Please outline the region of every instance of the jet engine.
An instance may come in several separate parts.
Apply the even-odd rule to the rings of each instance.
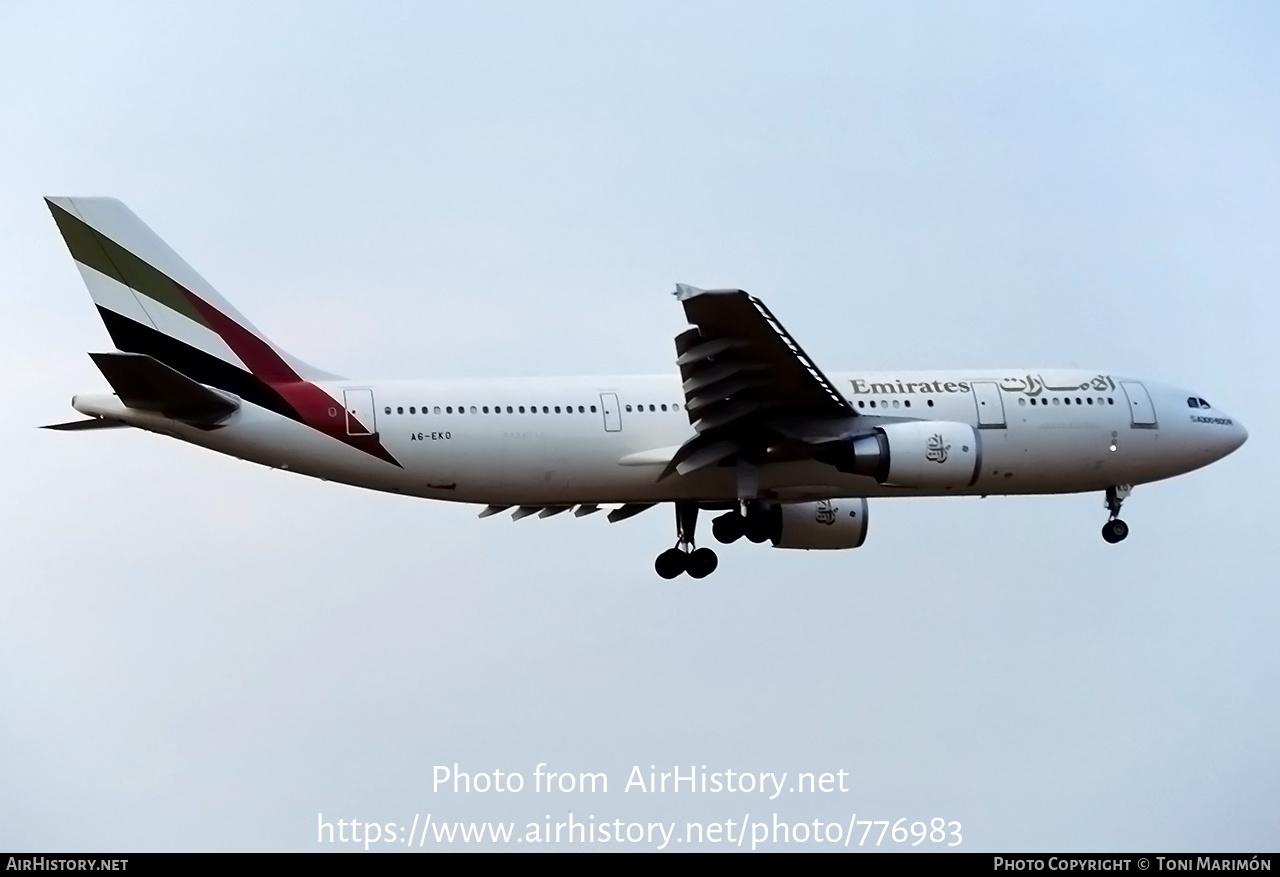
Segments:
[[[815,458],[844,472],[872,477],[878,482],[889,486],[931,488],[952,488],[970,486],[977,478],[980,462],[980,447],[978,435],[968,423],[933,421],[905,421],[877,427],[873,431],[823,451]]]
[[[852,499],[840,499],[777,505],[771,509],[776,527],[771,537],[773,547],[791,549],[847,549],[860,547],[865,541],[868,523],[868,504],[865,498]]]

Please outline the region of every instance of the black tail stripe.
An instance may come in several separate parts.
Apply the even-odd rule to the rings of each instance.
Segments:
[[[100,306],[98,311],[116,347],[122,351],[146,354],[196,381],[232,393],[249,402],[300,422],[302,418],[273,388],[252,374],[187,344]]]

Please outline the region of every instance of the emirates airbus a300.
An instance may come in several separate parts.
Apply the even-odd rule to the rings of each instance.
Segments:
[[[117,350],[90,354],[114,392],[76,395],[71,406],[91,419],[50,426],[61,431],[133,426],[268,466],[370,489],[485,506],[481,518],[514,509],[512,517],[591,514],[607,506],[613,523],[665,502],[675,506],[675,545],[656,557],[658,575],[704,577],[718,566],[714,551],[694,544],[699,510],[717,511],[711,530],[720,543],[746,539],[789,549],[850,549],[864,544],[870,497],[1103,492],[1109,519],[1101,531],[1106,542],[1119,543],[1129,532],[1118,513],[1132,486],[1190,472],[1228,455],[1247,439],[1243,425],[1193,391],[1100,371],[1024,368],[954,372],[823,373],[760,300],[741,290],[676,287],[690,327],[675,338],[675,368],[667,375],[455,380],[348,380],[309,366],[274,345],[118,200],[62,197],[45,199]]]

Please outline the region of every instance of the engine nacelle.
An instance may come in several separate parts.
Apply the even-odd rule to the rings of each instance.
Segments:
[[[980,459],[978,437],[971,425],[958,422],[915,421],[889,424],[879,429],[888,441],[889,461],[887,476],[882,483],[891,486],[931,488],[952,488],[969,486],[977,480]]]
[[[852,499],[839,499],[778,505],[774,509],[777,527],[771,543],[776,548],[820,550],[858,548],[865,542],[868,523],[868,504],[865,498]]]
[[[887,424],[818,455],[817,459],[835,466],[842,471],[873,477],[877,482],[890,486],[924,488],[953,488],[969,486],[977,480],[980,463],[979,436],[968,423],[939,421],[907,421]]]

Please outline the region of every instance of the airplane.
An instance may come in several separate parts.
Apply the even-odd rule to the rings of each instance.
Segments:
[[[656,556],[655,571],[663,578],[708,576],[718,565],[717,553],[694,542],[699,511],[717,512],[711,533],[721,544],[745,539],[783,549],[853,549],[865,544],[869,498],[1103,492],[1109,517],[1101,532],[1109,544],[1125,540],[1129,527],[1118,515],[1133,486],[1183,474],[1224,458],[1248,438],[1243,425],[1195,392],[1107,371],[1025,368],[1001,370],[824,373],[760,299],[740,289],[702,289],[678,283],[676,293],[690,327],[675,338],[675,370],[666,375],[446,380],[349,380],[312,367],[274,345],[122,203],[110,198],[50,197],[45,200],[116,349],[90,355],[113,391],[75,395],[71,407],[89,418],[45,427],[66,432],[132,426],[268,466],[331,481],[423,498],[484,505],[480,518],[511,510],[514,519],[607,511],[608,521],[618,522],[662,503],[675,506],[675,545]]]

